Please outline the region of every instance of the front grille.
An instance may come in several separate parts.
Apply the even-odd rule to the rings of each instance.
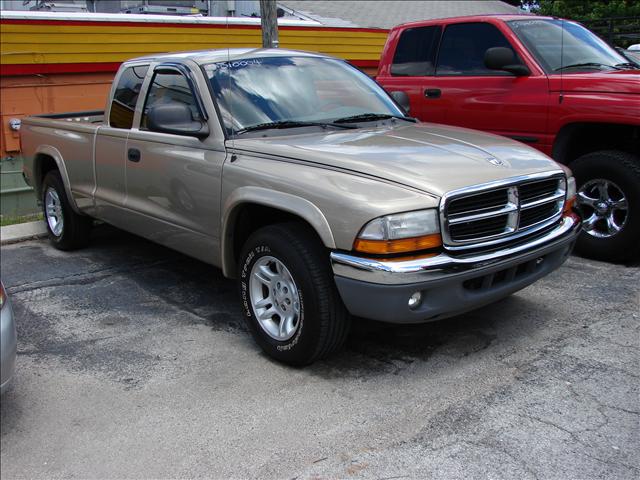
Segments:
[[[475,221],[472,221],[451,225],[449,230],[451,236],[457,239],[464,239],[480,237],[494,235],[505,230],[508,220],[508,216],[507,214]]]
[[[533,201],[553,195],[558,190],[558,179],[551,179],[543,181],[525,183],[519,186],[520,200],[523,202]]]
[[[519,225],[520,229],[527,227],[533,226],[548,219],[556,214],[558,210],[556,202],[550,202],[530,208],[522,210],[520,214]]]
[[[560,218],[565,197],[566,183],[562,175],[533,179],[529,177],[513,183],[496,186],[481,186],[475,189],[449,193],[445,197],[442,211],[443,237],[445,244],[451,248],[474,248],[485,242],[496,243],[534,232],[549,225]]]
[[[507,202],[507,190],[497,190],[460,198],[453,201],[449,204],[448,211],[449,215],[453,215],[473,211],[475,209],[480,210],[494,208],[503,205]]]

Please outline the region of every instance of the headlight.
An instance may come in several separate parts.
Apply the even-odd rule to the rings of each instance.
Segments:
[[[354,250],[364,253],[377,254],[389,254],[413,252],[438,247],[442,245],[437,210],[430,209],[384,216],[374,219],[363,227],[354,244]]]

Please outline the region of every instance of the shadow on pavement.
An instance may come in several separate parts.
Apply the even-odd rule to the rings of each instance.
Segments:
[[[140,322],[140,314],[152,307],[140,301],[145,298],[156,298],[183,313],[181,322],[206,325],[214,330],[232,332],[250,337],[242,317],[235,282],[224,278],[219,269],[110,226],[102,224],[96,227],[89,247],[77,252],[57,254],[46,242],[22,246],[60,256],[60,262],[69,268],[68,277],[79,276],[78,284],[83,285],[90,281],[83,274],[103,280],[118,275],[124,285],[112,284],[108,302],[101,298],[100,289],[89,299],[82,299],[91,308],[101,308],[114,314],[100,320],[102,326],[120,326],[127,328],[130,322]],[[353,320],[352,331],[342,352],[327,360],[319,362],[308,368],[310,373],[323,377],[352,375],[357,377],[399,372],[418,362],[428,362],[436,350],[456,358],[476,355],[490,347],[499,337],[503,330],[513,328],[513,321],[523,310],[540,308],[540,304],[528,306],[529,300],[515,295],[497,303],[457,317],[420,325],[393,325],[357,318]],[[62,355],[76,359],[92,355],[85,363],[94,362],[99,349],[66,339],[58,345],[47,331],[46,318],[32,324],[25,322],[18,333],[31,340],[36,353]],[[540,322],[518,322],[518,335],[530,335],[530,330],[540,328]],[[123,352],[103,352],[100,362],[116,363]],[[55,279],[40,281],[35,287],[52,285],[68,288],[68,282],[56,284]],[[14,283],[7,285],[10,292],[21,292],[21,286]],[[17,306],[19,313],[29,315],[26,304]],[[89,348],[90,352],[81,353],[82,348]],[[30,277],[26,271],[24,281]],[[271,360],[263,355],[265,362]]]

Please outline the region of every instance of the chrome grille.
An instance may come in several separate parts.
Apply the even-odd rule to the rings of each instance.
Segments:
[[[519,185],[520,200],[523,202],[527,202],[536,200],[547,197],[554,194],[558,188],[558,178],[552,178],[552,179],[534,182],[530,182]]]
[[[447,248],[453,249],[474,248],[506,241],[535,232],[559,220],[565,199],[566,181],[563,175],[555,173],[533,175],[464,189],[446,194],[443,198],[440,208],[443,239]]]

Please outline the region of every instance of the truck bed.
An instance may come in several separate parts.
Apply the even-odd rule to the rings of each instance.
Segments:
[[[31,117],[39,118],[43,118],[57,120],[63,120],[71,122],[80,123],[101,124],[104,119],[104,110],[93,110],[91,111],[67,112],[62,113],[48,114],[34,115]]]
[[[39,171],[34,171],[34,162],[37,155],[46,155],[55,161],[63,179],[76,199],[81,198],[88,204],[92,203],[92,193],[95,187],[94,166],[94,147],[98,130],[103,126],[104,111],[81,111],[24,117],[21,128],[22,153],[24,165],[24,171],[27,177],[34,178],[38,197],[42,194],[37,189],[42,176]]]

